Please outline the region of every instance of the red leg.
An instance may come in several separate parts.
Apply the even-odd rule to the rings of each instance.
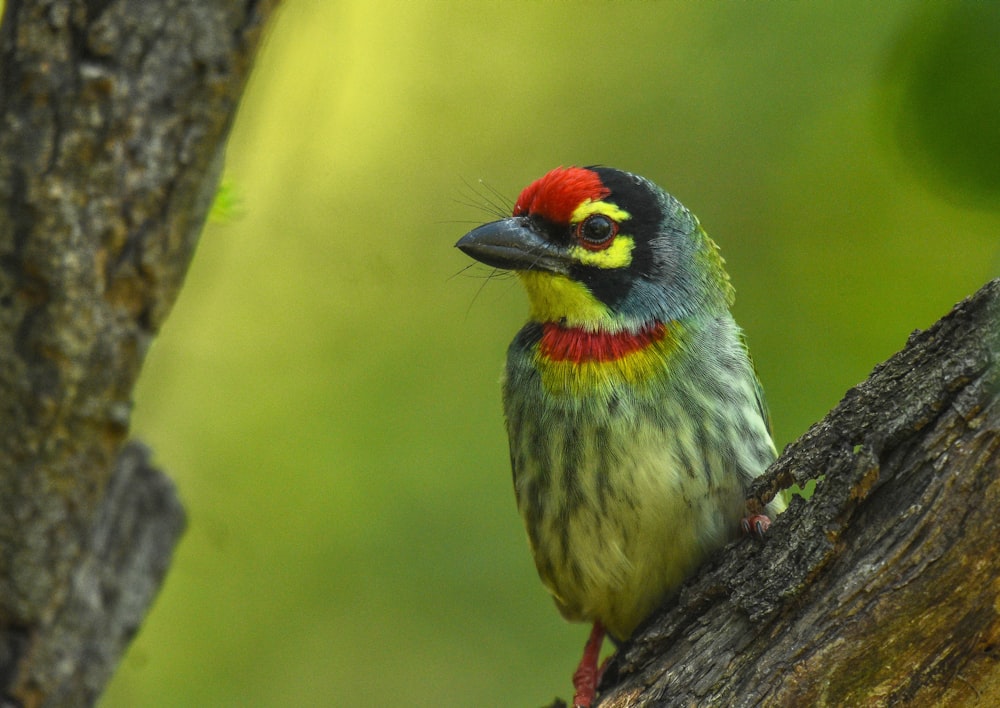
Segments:
[[[598,683],[600,676],[597,664],[606,631],[600,622],[596,621],[586,644],[582,658],[573,676],[573,681],[575,694],[573,704],[575,708],[590,708],[595,696]]]
[[[597,674],[595,685],[599,686],[602,680],[604,674],[614,655],[607,656],[598,669]]]

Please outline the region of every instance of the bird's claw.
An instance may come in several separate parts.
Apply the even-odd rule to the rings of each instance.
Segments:
[[[741,520],[741,530],[746,535],[753,535],[759,538],[764,536],[771,524],[770,518],[765,515],[757,514],[746,517]]]

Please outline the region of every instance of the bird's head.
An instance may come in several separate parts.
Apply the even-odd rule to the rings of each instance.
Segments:
[[[604,167],[557,168],[523,189],[510,216],[474,229],[455,244],[466,254],[490,266],[516,271],[526,288],[531,306],[531,319],[591,330],[615,331],[639,328],[653,321],[665,322],[724,311],[732,302],[732,290],[716,245],[705,233],[694,216],[675,199],[647,179],[626,172]]]

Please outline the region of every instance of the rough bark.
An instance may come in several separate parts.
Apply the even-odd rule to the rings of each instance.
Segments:
[[[266,19],[274,3],[225,0],[7,0],[0,30],[0,694],[5,705],[82,705],[94,702],[156,593],[183,525],[183,513],[170,482],[148,464],[148,455],[139,444],[126,444],[133,387],[145,354],[177,296],[218,181],[225,141]]]
[[[925,332],[915,332],[903,350],[876,368],[866,381],[847,392],[840,404],[783,453],[755,490],[756,498],[768,499],[777,489],[821,479],[810,501],[796,497],[762,540],[745,539],[729,547],[687,584],[635,637],[621,648],[605,676],[599,705],[603,708],[653,705],[718,706],[1000,705],[1000,284],[996,279]]]

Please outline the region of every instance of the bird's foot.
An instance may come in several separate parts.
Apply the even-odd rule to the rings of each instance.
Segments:
[[[741,530],[746,535],[754,535],[759,538],[763,537],[771,524],[769,516],[757,514],[746,517],[741,520]]]
[[[583,656],[573,676],[574,694],[573,708],[590,708],[595,697],[597,688],[604,666],[599,669],[597,664],[605,633],[604,627],[599,621],[594,623],[591,633],[585,646]]]

